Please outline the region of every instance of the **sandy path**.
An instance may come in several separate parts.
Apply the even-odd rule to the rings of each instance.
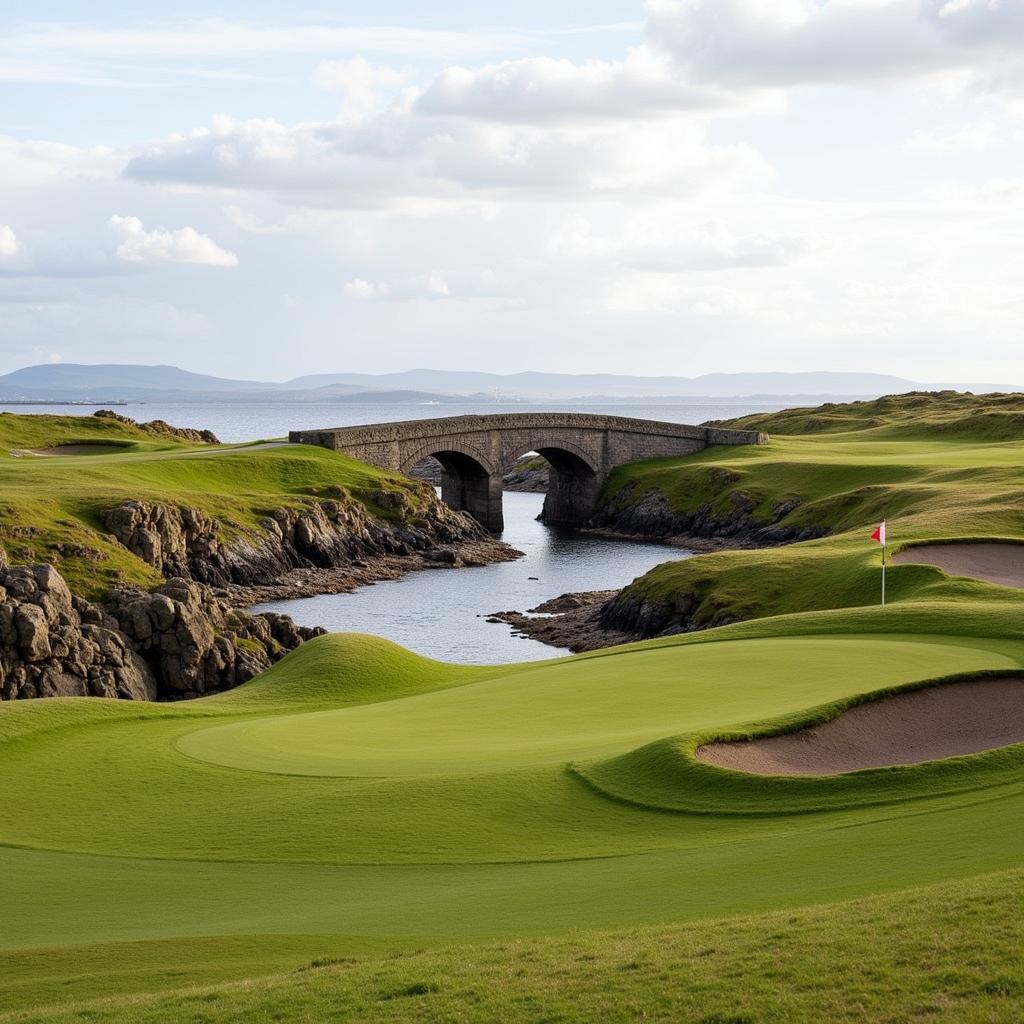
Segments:
[[[849,709],[831,722],[796,732],[742,742],[714,743],[697,749],[697,760],[750,773],[785,775],[827,775],[874,767],[908,764],[980,752],[1024,741],[1024,677],[948,684],[892,696]]]
[[[965,576],[1013,587],[1024,588],[1024,544],[996,543],[963,543],[959,544],[936,544],[908,548],[893,555],[892,562],[899,564],[927,564],[935,566],[953,575]]]

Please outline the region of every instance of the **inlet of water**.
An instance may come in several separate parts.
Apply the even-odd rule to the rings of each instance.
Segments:
[[[531,639],[514,636],[506,623],[486,623],[486,615],[500,610],[525,610],[562,593],[619,588],[661,562],[689,557],[691,552],[658,544],[607,539],[570,529],[548,527],[537,521],[544,495],[506,491],[504,496],[505,530],[501,538],[525,553],[519,560],[476,568],[416,571],[397,581],[381,582],[346,594],[321,596],[268,603],[255,608],[287,613],[303,625],[320,625],[331,631],[358,631],[387,637],[421,654],[442,660],[464,663],[501,663],[548,658],[564,652]]]

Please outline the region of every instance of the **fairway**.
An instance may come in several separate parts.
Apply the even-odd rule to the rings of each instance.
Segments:
[[[336,635],[309,642],[259,679],[228,694],[179,705],[136,705],[84,699],[0,707],[0,759],[8,793],[0,840],[0,892],[6,912],[0,943],[9,949],[180,937],[319,934],[334,947],[356,951],[658,924],[808,905],[1014,867],[1024,850],[1020,830],[1004,826],[1024,813],[1024,782],[1017,764],[965,758],[955,780],[926,765],[836,778],[852,794],[792,810],[802,780],[769,778],[754,796],[730,786],[737,773],[686,763],[713,776],[675,794],[707,805],[693,811],[656,809],[663,777],[644,768],[629,775],[640,796],[619,797],[621,763],[663,743],[793,716],[871,691],[959,673],[1020,671],[1024,642],[993,637],[914,634],[909,616],[900,635],[863,630],[837,635],[749,636],[749,626],[533,665],[492,668],[448,668],[371,637]]]

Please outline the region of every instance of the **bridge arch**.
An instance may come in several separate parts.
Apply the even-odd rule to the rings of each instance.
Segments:
[[[543,432],[538,434],[527,434],[506,449],[509,453],[503,461],[503,471],[508,472],[523,454],[534,450],[547,461],[550,468],[548,489],[545,497],[541,518],[549,525],[582,526],[592,513],[603,478],[599,460],[584,446],[556,433]]]
[[[442,466],[441,497],[451,508],[467,512],[490,529],[496,531],[502,529],[502,475],[491,458],[477,447],[457,439],[437,438],[415,450],[402,461],[401,472],[408,474],[413,467],[428,457],[434,458]]]
[[[502,474],[519,455],[532,450],[540,452],[552,465],[552,484],[545,502],[545,517],[548,521],[578,525],[590,519],[602,484],[613,467],[633,460],[685,456],[710,445],[766,444],[768,435],[707,425],[699,426],[584,413],[552,412],[472,415],[290,432],[291,443],[319,445],[391,471],[406,472],[427,456],[435,456],[444,467],[442,497],[456,508],[466,509],[493,532],[502,530]]]

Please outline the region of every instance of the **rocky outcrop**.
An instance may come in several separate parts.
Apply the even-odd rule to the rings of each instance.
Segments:
[[[350,564],[369,557],[430,552],[442,547],[487,539],[486,531],[467,514],[453,511],[431,495],[417,506],[407,491],[380,491],[362,496],[369,505],[382,510],[386,518],[373,515],[363,503],[332,499],[307,500],[300,506],[276,509],[262,519],[258,530],[237,533],[233,540],[225,540],[220,522],[192,508],[135,500],[126,501],[102,514],[106,527],[123,546],[168,577],[185,577],[216,586],[267,586],[295,569],[328,568]]]
[[[628,486],[598,510],[588,525],[620,534],[660,539],[678,538],[714,541],[717,547],[765,547],[813,539],[827,535],[831,531],[825,526],[787,526],[781,522],[799,506],[795,501],[778,502],[767,516],[753,514],[759,503],[754,497],[739,489],[729,491],[724,508],[705,503],[690,511],[675,510],[662,493],[655,489],[647,490],[635,501],[633,488]],[[724,489],[734,481],[728,470],[716,470],[722,477],[720,483]]]
[[[635,591],[627,587],[597,610],[594,623],[600,628],[616,635],[623,634],[638,639],[689,632],[727,625],[739,619],[724,609],[715,610],[713,601],[702,603],[697,595],[687,590],[680,590],[670,596],[654,599],[640,591]],[[701,618],[697,618],[697,608],[701,607]]]
[[[158,684],[147,663],[137,654],[126,637],[118,629],[116,621],[95,606],[73,597],[61,575],[51,566],[43,564],[0,569],[0,695],[4,700],[56,696],[95,696],[143,700],[157,698]]]
[[[106,609],[72,595],[60,574],[48,564],[5,567],[0,546],[0,698],[7,700],[59,696],[95,696],[137,700],[180,699],[228,689],[252,678],[307,639],[324,631],[298,627],[287,615],[251,615],[232,609],[207,587],[186,579],[171,580],[152,593],[129,589],[115,590]]]
[[[503,486],[504,490],[515,492],[546,493],[550,485],[550,467],[547,463],[537,464],[537,460],[522,460],[512,470],[503,476]]]
[[[94,417],[116,421],[120,423],[138,428],[145,432],[158,437],[168,437],[200,444],[220,444],[219,440],[213,432],[203,429],[183,428],[175,427],[162,420],[156,420],[145,422],[140,422],[107,409],[101,409],[94,412]]]
[[[230,688],[250,680],[304,641],[325,631],[298,626],[287,616],[275,614],[251,615],[230,607],[207,586],[176,577],[150,593],[128,588],[116,589],[110,596],[109,606],[119,628],[151,668],[158,683],[158,694],[161,699],[185,699]]]

